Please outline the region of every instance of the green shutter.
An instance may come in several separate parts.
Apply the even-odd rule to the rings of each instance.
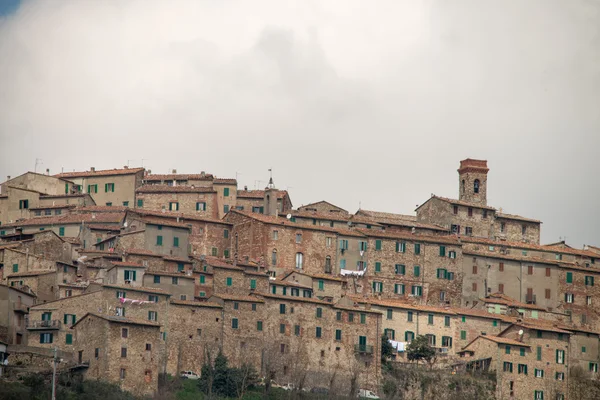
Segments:
[[[420,275],[420,266],[414,266],[414,275],[415,277],[419,277]]]
[[[133,272],[133,276],[132,280],[135,281],[136,281],[136,271],[134,270],[135,271],[131,271]]]
[[[324,289],[324,282],[323,280],[319,280],[318,283],[318,289],[321,291],[325,290]]]
[[[72,334],[66,334],[66,343],[67,345],[71,345],[73,341],[72,338]]]
[[[461,340],[466,340],[466,331],[462,330],[460,333]]]
[[[446,249],[445,246],[440,246],[439,248],[439,252],[440,256],[444,257],[446,253]]]
[[[63,227],[59,227],[59,236],[65,236],[65,228]]]
[[[250,282],[250,288],[252,289],[256,289],[256,279],[251,279]]]
[[[376,262],[375,265],[375,272],[381,272],[381,262]]]
[[[376,247],[375,245],[376,250],[381,250],[382,246],[382,241],[379,239],[377,239],[376,242]]]
[[[224,188],[224,196],[227,197],[229,196],[229,188]]]
[[[541,346],[537,346],[537,360],[540,361],[542,360],[542,348]]]
[[[163,242],[163,237],[159,235],[158,237],[157,235],[157,243],[156,241],[157,246],[162,246]]]
[[[226,280],[226,285],[228,286],[232,286],[232,279],[231,277],[227,277]]]
[[[566,282],[568,283],[572,283],[573,281],[573,273],[571,272],[567,272],[566,275]]]
[[[18,271],[18,264],[13,264],[13,270],[12,268],[13,273],[17,273]]]
[[[202,275],[200,277],[200,283],[203,284],[205,283],[205,277],[206,276]]]
[[[178,237],[174,237],[173,240],[173,246],[175,247],[179,247],[179,239]]]

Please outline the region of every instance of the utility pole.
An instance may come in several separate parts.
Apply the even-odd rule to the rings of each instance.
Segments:
[[[53,360],[53,369],[52,388],[52,400],[56,400],[56,373],[57,353],[57,347],[54,347]]]

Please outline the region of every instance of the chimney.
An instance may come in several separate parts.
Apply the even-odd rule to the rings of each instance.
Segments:
[[[90,171],[93,172],[95,172],[95,167],[90,167]]]
[[[46,170],[47,175],[49,176],[50,174],[50,170],[48,167]]]
[[[172,169],[172,174],[176,174],[177,172],[177,170],[176,169]]]
[[[205,177],[204,176],[206,175],[205,172],[206,171],[201,171],[201,176]]]
[[[10,180],[11,178],[11,177],[9,174],[7,177],[7,180]]]
[[[244,191],[248,191],[248,188],[246,184],[244,187]]]
[[[128,169],[128,166],[126,165],[122,167],[124,168],[122,169]]]

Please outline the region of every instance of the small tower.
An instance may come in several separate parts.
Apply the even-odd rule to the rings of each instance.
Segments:
[[[274,216],[278,216],[278,206],[277,197],[278,191],[275,187],[272,176],[272,169],[269,169],[270,174],[271,174],[268,185],[265,189],[264,198],[264,214]]]
[[[489,170],[487,166],[487,160],[467,159],[460,161],[460,168],[458,169],[459,177],[459,200],[481,205],[487,205],[487,174]]]

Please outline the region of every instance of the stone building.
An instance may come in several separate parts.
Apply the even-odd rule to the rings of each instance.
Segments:
[[[26,343],[26,318],[29,312],[29,308],[35,304],[36,300],[35,294],[23,287],[13,287],[5,285],[0,285],[0,341],[9,344],[22,344]]]
[[[152,185],[144,185],[136,190],[136,208],[141,208],[153,210],[167,210],[173,212],[180,212],[190,214],[195,214],[211,218],[217,218],[219,214],[217,199],[217,192],[211,187]]]
[[[178,186],[212,187],[214,176],[210,174],[206,174],[203,170],[200,174],[179,174],[174,169],[172,174],[152,174],[148,170],[143,179],[144,185],[155,185]]]
[[[74,347],[77,354],[79,364],[85,363],[84,375],[85,379],[102,379],[117,383],[122,389],[141,396],[153,396],[158,389],[159,362],[161,349],[164,345],[159,335],[160,325],[154,322],[89,312],[84,315],[73,325],[71,330],[76,339]]]
[[[51,230],[61,237],[78,237],[84,225],[121,225],[124,217],[124,213],[114,212],[115,213],[87,214],[66,214],[55,216],[45,217],[36,217],[9,224],[3,225],[0,232],[9,233],[33,233],[45,230]]]
[[[269,212],[267,204],[271,203],[267,197],[271,195],[273,199],[276,199],[276,213],[285,215],[288,211],[292,210],[292,204],[288,192],[284,190],[269,190],[268,188],[264,190],[241,190],[237,192],[236,209],[256,213],[271,215],[275,215],[274,211]]]
[[[567,369],[570,332],[565,330],[542,324],[536,325],[517,323],[511,325],[496,336],[492,335],[482,335],[477,337],[462,350],[462,354],[476,360],[488,360],[484,363],[472,363],[470,367],[475,369],[479,365],[485,365],[490,371],[494,371],[497,377],[496,398],[501,399],[524,398],[543,399],[566,398],[568,376]]]
[[[487,161],[481,160],[466,159],[461,161],[459,171],[459,196],[458,200],[433,195],[416,209],[417,217],[417,222],[435,224],[450,230],[451,234],[512,241],[521,241],[529,243],[539,244],[540,238],[540,221],[509,214],[502,213],[487,204]]]
[[[65,172],[53,176],[69,180],[80,187],[82,192],[90,195],[97,205],[134,207],[135,199],[135,190],[142,185],[142,181],[144,176],[144,168],[131,168],[125,167],[121,169],[103,170],[96,170],[93,166],[90,171],[70,172]]]

